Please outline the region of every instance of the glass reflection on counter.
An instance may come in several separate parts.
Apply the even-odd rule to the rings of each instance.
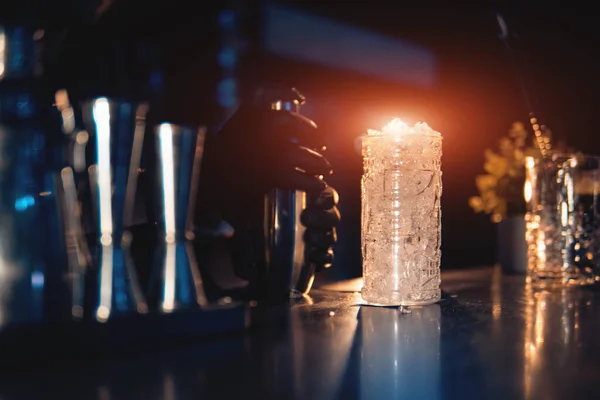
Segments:
[[[536,290],[531,285],[527,285],[525,291],[527,302],[525,313],[524,368],[524,384],[525,398],[552,398],[556,396],[551,385],[546,384],[550,381],[559,381],[576,372],[565,367],[572,364],[579,365],[583,356],[580,351],[582,339],[580,323],[582,314],[593,304],[593,293],[587,291],[570,288],[551,290]],[[562,371],[566,376],[556,376],[557,371]],[[555,366],[560,364],[563,368],[557,370]]]
[[[243,379],[254,380],[260,378],[260,392],[254,394],[258,398],[294,398],[311,399],[356,398],[355,389],[348,396],[344,391],[345,387],[356,388],[356,344],[359,306],[345,307],[349,302],[353,303],[359,300],[359,294],[349,294],[338,303],[320,303],[314,300],[308,295],[292,300],[289,309],[284,311],[285,315],[278,322],[276,329],[261,330],[250,336],[246,342],[248,357],[244,366],[246,373]],[[307,310],[315,314],[315,318],[307,317]],[[248,384],[254,386],[255,382],[249,381]]]
[[[410,398],[437,399],[441,398],[440,388],[441,384],[440,355],[441,308],[438,304],[425,307],[416,307],[408,314],[397,308],[360,307],[358,337],[362,347],[360,358],[360,399],[391,399]]]

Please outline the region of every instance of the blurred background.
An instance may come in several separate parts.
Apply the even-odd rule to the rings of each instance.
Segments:
[[[3,6],[2,18],[42,22],[49,31],[62,34],[52,71],[57,82],[78,88],[82,95],[102,89],[142,96],[155,87],[166,88],[164,112],[181,120],[200,121],[214,130],[230,115],[242,98],[260,83],[296,86],[308,99],[301,112],[317,123],[336,173],[328,182],[339,191],[342,217],[334,267],[328,272],[342,278],[360,276],[360,193],[361,159],[355,148],[355,139],[369,128],[379,128],[396,116],[410,123],[424,121],[444,135],[442,269],[493,264],[495,257],[496,228],[488,215],[475,213],[469,206],[468,197],[478,194],[474,178],[483,171],[484,149],[495,148],[516,120],[527,124],[529,111],[499,31],[495,12],[500,12],[518,35],[515,39],[527,57],[531,77],[544,122],[553,130],[554,137],[588,153],[595,153],[600,145],[600,136],[594,134],[599,82],[592,77],[598,66],[598,37],[592,14],[570,2],[569,9],[548,3],[535,8],[516,1],[480,2],[476,5],[451,5],[446,2],[361,1],[249,1],[195,2],[178,0],[149,2],[120,0],[22,1]],[[154,69],[156,43],[160,43],[162,67]],[[132,84],[138,80],[145,82],[143,91]]]

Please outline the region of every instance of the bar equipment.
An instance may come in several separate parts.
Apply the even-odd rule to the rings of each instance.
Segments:
[[[562,254],[562,278],[564,283],[568,285],[586,285],[593,284],[600,280],[600,157],[577,155],[564,162],[558,173],[557,189],[559,221],[560,225],[560,239]]]
[[[362,151],[364,166],[362,181],[362,226],[363,272],[364,285],[362,291],[362,299],[369,303],[384,305],[423,305],[437,302],[440,298],[440,256],[441,217],[440,202],[442,189],[441,168],[442,136],[424,123],[417,123],[413,128],[398,119],[394,119],[381,131],[370,130],[362,139]]]
[[[167,313],[181,309],[197,308],[208,304],[193,248],[194,233],[193,226],[195,203],[198,187],[198,181],[204,146],[205,128],[195,129],[162,122],[155,129],[155,142],[157,158],[157,167],[156,174],[158,191],[156,198],[160,243],[155,251],[149,298],[157,310]]]
[[[53,150],[57,140],[55,120],[44,104],[52,102],[43,62],[47,54],[46,50],[55,38],[41,27],[41,22],[28,20],[25,24],[20,18],[12,19],[4,13],[0,18],[0,327],[24,323],[37,323],[44,319],[49,309],[46,295],[52,289],[54,265],[60,265],[64,255],[59,244],[59,222],[55,207],[56,203],[53,177],[59,156]]]
[[[147,313],[147,305],[138,281],[130,250],[131,236],[127,230],[131,223],[142,147],[146,124],[147,105],[142,103],[138,105],[103,97],[99,97],[86,102],[83,107],[83,121],[88,131],[95,138],[95,164],[88,168],[95,218],[96,234],[94,238],[95,244],[95,298],[91,303],[94,310],[94,318],[100,322],[104,322],[113,315],[132,313]]]
[[[3,14],[0,18],[0,344],[7,364],[27,358],[44,359],[50,354],[58,355],[129,350],[136,346],[146,349],[161,343],[223,332],[240,331],[249,325],[246,304],[230,304],[177,315],[150,314],[132,259],[131,248],[132,234],[128,231],[140,210],[135,204],[136,190],[148,106],[130,99],[147,99],[127,72],[140,72],[111,49],[115,42],[98,32],[97,25],[79,26],[66,33],[44,15],[40,19],[53,28],[41,29],[24,7],[22,15],[26,24],[15,23],[10,15]],[[59,13],[71,24],[69,9]]]
[[[266,272],[266,290],[269,295],[276,298],[298,297],[309,292],[313,282],[315,269],[314,265],[305,258],[305,244],[303,238],[306,229],[300,221],[300,215],[307,205],[307,196],[305,191],[297,190],[273,189],[265,196],[264,221]],[[286,97],[281,95],[271,102],[271,110],[284,110],[299,113],[301,105],[305,103],[305,98],[294,88]]]
[[[333,254],[331,247],[336,240],[335,227],[340,218],[337,206],[339,198],[336,192],[323,181],[323,177],[333,172],[330,164],[320,152],[324,150],[322,140],[317,136],[316,123],[295,111],[305,98],[296,91],[267,88],[258,89],[252,98],[243,102],[233,116],[213,135],[207,139],[207,154],[203,162],[201,198],[199,202],[202,232],[213,232],[225,222],[231,227],[229,240],[232,271],[237,277],[249,281],[244,296],[267,301],[289,301],[290,296],[295,297],[307,292],[311,286],[315,271],[331,265]],[[221,287],[233,280],[223,276]]]
[[[563,276],[563,249],[564,241],[561,234],[561,220],[559,207],[557,201],[560,190],[558,180],[564,164],[572,155],[554,155],[549,158],[539,158],[527,157],[525,162],[526,168],[526,178],[524,192],[526,203],[526,234],[528,265],[528,281],[536,283],[537,286],[546,286],[561,285]]]
[[[56,245],[55,241],[58,231],[58,221],[54,206],[54,193],[51,174],[44,170],[45,134],[43,130],[30,127],[0,124],[0,326],[10,323],[15,324],[41,321],[44,317],[46,306],[44,298],[48,269],[59,255],[55,253]]]

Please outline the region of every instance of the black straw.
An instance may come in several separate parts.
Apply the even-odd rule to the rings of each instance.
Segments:
[[[539,114],[539,107],[535,107],[532,100],[535,96],[532,89],[533,87],[527,78],[524,61],[519,59],[512,39],[515,35],[509,31],[508,26],[501,14],[496,13],[496,18],[500,31],[500,38],[504,44],[511,59],[514,71],[517,77],[524,101],[530,112],[529,119],[536,139],[536,143],[541,153],[544,158],[548,156],[548,150],[550,150],[550,143],[544,143],[544,138],[547,128],[541,124],[538,118]],[[523,55],[520,59],[524,59]],[[535,103],[538,104],[537,100]]]

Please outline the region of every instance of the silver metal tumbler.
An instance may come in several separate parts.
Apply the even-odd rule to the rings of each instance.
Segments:
[[[307,205],[307,199],[306,192],[297,190],[275,189],[265,196],[264,219],[265,251],[266,268],[265,275],[268,295],[275,298],[298,297],[309,292],[314,279],[314,266],[305,259],[305,245],[303,237],[306,228],[300,222],[300,215]],[[278,100],[271,103],[271,109],[278,110],[298,111],[300,102]]]
[[[160,243],[155,253],[153,274],[150,299],[157,303],[156,307],[161,312],[169,313],[174,311],[204,306],[208,304],[192,244],[193,236],[193,214],[197,194],[201,160],[203,155],[205,132],[204,128],[190,128],[163,122],[155,128],[157,163],[158,193],[157,197]]]
[[[127,229],[132,223],[134,204],[142,146],[146,125],[147,104],[136,104],[100,97],[87,102],[83,108],[84,123],[95,139],[96,163],[89,168],[90,180],[96,218],[97,247],[95,268],[97,269],[95,312],[95,318],[102,323],[114,315],[133,313],[147,313],[147,305],[137,278],[130,250],[131,236]]]

